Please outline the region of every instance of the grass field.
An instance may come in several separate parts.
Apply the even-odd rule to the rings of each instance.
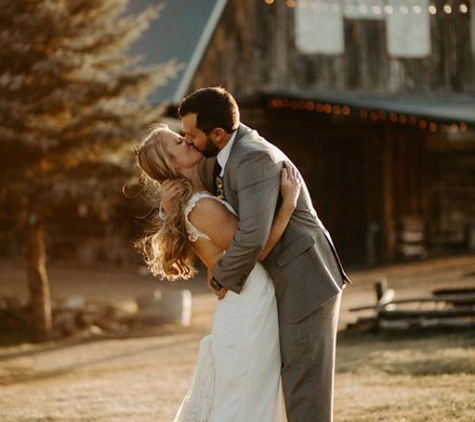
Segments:
[[[455,332],[427,332],[401,333],[377,335],[356,333],[340,335],[338,351],[336,421],[360,422],[368,421],[407,422],[457,421],[475,422],[475,337],[473,331],[466,330]]]
[[[191,377],[200,338],[208,332],[216,302],[197,282],[192,288],[194,294],[192,327],[188,328],[159,327],[135,332],[126,338],[75,338],[38,345],[25,343],[0,348],[0,422],[171,422]],[[475,262],[473,255],[384,267],[351,273],[355,284],[345,291],[342,307],[341,328],[338,339],[335,414],[335,422],[471,422],[475,421],[475,330],[435,331],[368,332],[344,329],[347,323],[355,321],[356,315],[347,311],[351,306],[374,302],[373,282],[383,275],[401,298],[447,286],[474,286]],[[76,294],[103,299],[128,300],[158,286],[133,270],[90,269],[55,266],[51,270],[53,296],[60,297]],[[1,274],[0,295],[25,295],[25,289],[22,269],[11,263],[0,263]]]

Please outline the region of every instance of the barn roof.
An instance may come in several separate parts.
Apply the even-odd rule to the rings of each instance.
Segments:
[[[175,104],[179,103],[188,90],[191,80],[194,75],[224,8],[229,0],[134,0],[130,5],[131,12],[137,12],[143,10],[152,3],[161,3],[165,5],[160,18],[152,22],[150,27],[133,46],[132,53],[144,55],[146,63],[163,63],[174,58],[184,65],[175,78],[153,92],[149,99],[152,103],[170,103]]]
[[[436,93],[432,92],[422,93],[377,93],[353,91],[306,90],[286,89],[269,89],[262,92],[267,97],[284,98],[294,100],[301,100],[342,105],[347,105],[354,108],[392,112],[420,117],[448,123],[455,122],[462,122],[473,125],[475,124],[475,93]]]

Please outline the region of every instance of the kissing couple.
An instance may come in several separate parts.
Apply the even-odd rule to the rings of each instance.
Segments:
[[[342,290],[349,282],[330,236],[315,211],[307,188],[298,171],[285,154],[240,121],[239,108],[233,96],[222,87],[210,87],[197,90],[185,98],[179,107],[184,137],[163,125],[157,125],[137,149],[137,162],[144,175],[161,189],[161,212],[153,218],[153,229],[139,241],[145,261],[153,274],[170,280],[193,277],[195,271],[192,265],[193,256],[197,256],[208,269],[208,285],[220,301],[215,312],[211,334],[202,339],[195,370],[190,387],[173,422],[332,422],[336,337]]]

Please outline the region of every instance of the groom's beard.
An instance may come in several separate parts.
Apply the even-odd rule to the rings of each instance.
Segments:
[[[201,150],[202,154],[206,157],[208,158],[216,156],[219,152],[219,150],[213,142],[209,136],[207,136],[207,142],[203,150]]]

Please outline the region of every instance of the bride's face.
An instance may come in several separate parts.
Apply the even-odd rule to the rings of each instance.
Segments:
[[[182,170],[196,166],[200,162],[203,157],[202,153],[195,148],[185,142],[185,138],[174,132],[168,130],[163,132],[161,139],[164,148],[171,157],[178,170]]]

